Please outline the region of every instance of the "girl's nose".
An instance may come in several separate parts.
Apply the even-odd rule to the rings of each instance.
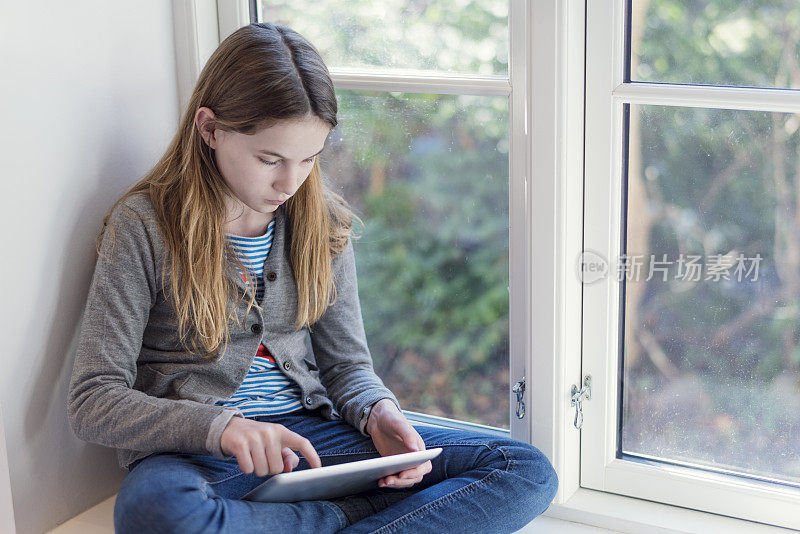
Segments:
[[[292,196],[298,187],[302,179],[302,169],[294,168],[288,165],[283,168],[274,185],[274,188],[288,196]]]

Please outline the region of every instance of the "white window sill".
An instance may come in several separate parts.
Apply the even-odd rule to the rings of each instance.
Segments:
[[[604,528],[625,533],[638,534],[705,534],[713,532],[723,532],[727,534],[784,534],[797,531],[749,521],[613,494],[583,488],[579,488],[563,505],[553,504],[544,514],[545,516]]]

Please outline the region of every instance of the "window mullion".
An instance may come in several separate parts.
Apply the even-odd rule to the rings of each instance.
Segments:
[[[531,109],[529,102],[530,93],[529,54],[531,40],[529,15],[532,11],[531,1],[512,1],[510,5],[509,20],[509,82],[516,90],[510,95],[509,104],[509,299],[509,373],[508,393],[510,400],[509,419],[512,438],[532,443],[532,419],[536,416],[532,401],[533,379],[529,363],[532,333],[529,328],[532,320],[531,293],[532,266],[531,260],[530,204],[528,200],[530,193],[531,134],[529,116]],[[517,396],[511,390],[514,384],[525,378],[523,395],[525,413],[521,420],[517,415]],[[551,452],[545,444],[549,440],[545,437],[539,444],[546,455]]]
[[[637,104],[683,106],[692,107],[733,109],[759,111],[799,113],[800,109],[800,90],[763,88],[708,86],[673,84],[631,82],[618,85],[613,91],[614,101]]]
[[[461,94],[483,96],[505,96],[510,94],[511,87],[507,77],[451,76],[436,74],[421,74],[413,75],[396,72],[379,72],[351,71],[340,69],[330,69],[331,76],[337,89],[352,90],[387,91],[434,94]]]

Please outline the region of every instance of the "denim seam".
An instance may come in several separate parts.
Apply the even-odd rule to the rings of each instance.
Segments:
[[[426,450],[442,446],[472,445],[477,446],[485,446],[493,450],[496,449],[487,444],[481,443],[476,443],[473,441],[446,441],[448,442],[432,443],[426,443]],[[360,454],[372,453],[379,452],[374,449],[360,450],[350,450],[352,449],[343,450],[329,451],[324,454],[318,454],[320,458],[325,457],[345,455]],[[503,453],[507,461],[508,459],[507,455]]]
[[[215,485],[222,482],[232,479],[244,474],[240,471],[239,467],[225,473],[222,478],[212,481],[207,481],[206,483],[211,485]]]
[[[324,457],[355,454],[375,453],[379,451],[372,449],[367,450],[349,450],[329,451],[324,454],[318,454],[319,458]]]
[[[426,449],[436,448],[442,446],[470,445],[481,446],[485,446],[493,450],[495,449],[488,444],[476,443],[473,441],[446,441],[444,442],[438,442],[426,443]],[[355,450],[351,449],[345,449],[329,451],[324,454],[318,454],[319,458],[326,457],[353,454],[362,454],[379,452],[372,448],[370,449],[359,449]],[[507,461],[508,457],[503,453]]]
[[[327,507],[332,509],[336,515],[339,519],[340,523],[340,529],[343,529],[347,527],[347,518],[343,511],[339,507],[332,503],[324,500],[318,501]]]
[[[514,466],[516,462],[506,451],[502,446],[496,447],[498,448],[493,448],[489,446],[490,449],[500,451],[503,455],[508,465],[506,469],[507,472],[511,472],[514,470]]]
[[[203,497],[204,502],[210,499],[208,491],[209,484],[207,481],[203,481],[200,489]]]
[[[434,448],[440,446],[465,445],[484,446],[488,447],[492,450],[492,447],[485,443],[477,443],[473,441],[446,441],[444,442],[426,442],[426,448]]]
[[[372,534],[388,533],[395,532],[407,522],[423,513],[436,509],[440,506],[452,501],[461,496],[476,490],[481,486],[485,485],[491,482],[499,476],[501,470],[493,470],[492,472],[481,479],[426,504],[396,519],[390,523],[371,533]]]

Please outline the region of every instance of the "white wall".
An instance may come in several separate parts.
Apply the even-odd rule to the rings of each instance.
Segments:
[[[118,468],[114,450],[81,442],[72,434],[66,414],[66,391],[74,359],[76,336],[94,266],[93,245],[104,212],[125,188],[140,178],[159,158],[176,128],[178,114],[171,1],[143,0],[119,2],[80,0],[0,1],[0,151],[2,250],[2,356],[0,360],[0,392],[17,534],[42,533],[116,492],[126,472]]]

